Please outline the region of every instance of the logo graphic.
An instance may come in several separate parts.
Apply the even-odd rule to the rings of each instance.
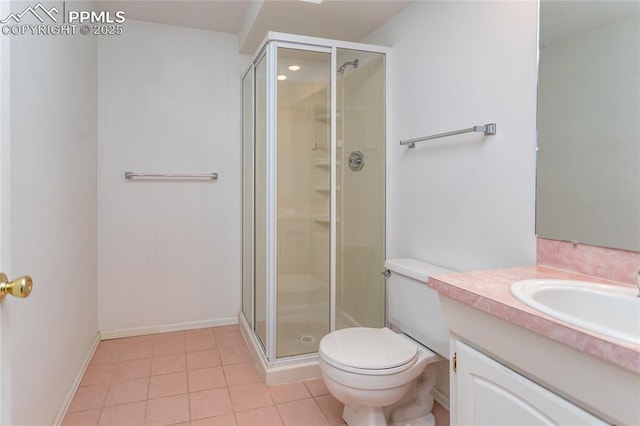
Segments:
[[[39,20],[42,24],[46,20],[37,12],[39,12],[49,17],[53,22],[57,23],[58,22],[57,18],[52,14],[54,13],[57,15],[59,12],[57,8],[55,7],[48,9],[39,2],[36,6],[29,6],[20,13],[10,13],[4,20],[0,20],[0,24],[5,24],[12,20],[16,23],[19,23],[23,17],[29,13]]]
[[[125,12],[121,10],[114,11],[110,10],[83,10],[68,9],[65,1],[57,1],[57,6],[47,7],[52,5],[46,1],[42,0],[34,6],[28,6],[21,12],[17,13],[13,12],[0,21],[0,31],[2,35],[10,36],[23,35],[36,35],[51,36],[80,34],[85,35],[120,35],[123,31],[122,24],[126,21]]]

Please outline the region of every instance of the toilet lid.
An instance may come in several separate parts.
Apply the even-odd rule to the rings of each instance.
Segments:
[[[331,363],[359,369],[381,370],[394,368],[406,364],[415,359],[418,349],[417,345],[403,338],[387,328],[374,328],[357,327],[339,330],[327,335],[321,340],[319,350],[322,356]]]

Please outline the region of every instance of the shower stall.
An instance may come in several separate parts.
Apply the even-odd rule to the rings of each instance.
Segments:
[[[385,169],[387,126],[388,48],[270,32],[243,78],[243,260],[241,324],[267,367],[312,360],[317,354],[320,339],[332,330],[355,326],[380,327],[384,325],[384,278],[381,274],[384,264],[386,240],[386,176]]]

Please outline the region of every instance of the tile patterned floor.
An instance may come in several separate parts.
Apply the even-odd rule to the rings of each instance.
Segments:
[[[265,386],[260,380],[238,326],[227,326],[110,340],[100,342],[63,421],[63,425],[143,425],[257,425],[262,426],[277,425],[296,426],[345,424],[341,417],[343,405],[329,394],[321,379],[275,386]],[[448,413],[438,406],[433,410],[439,425],[449,425]]]

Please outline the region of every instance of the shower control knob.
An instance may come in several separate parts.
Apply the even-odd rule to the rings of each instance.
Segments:
[[[364,155],[362,152],[358,151],[354,151],[349,155],[348,162],[349,166],[352,171],[358,171],[362,170],[365,164],[364,159]]]

